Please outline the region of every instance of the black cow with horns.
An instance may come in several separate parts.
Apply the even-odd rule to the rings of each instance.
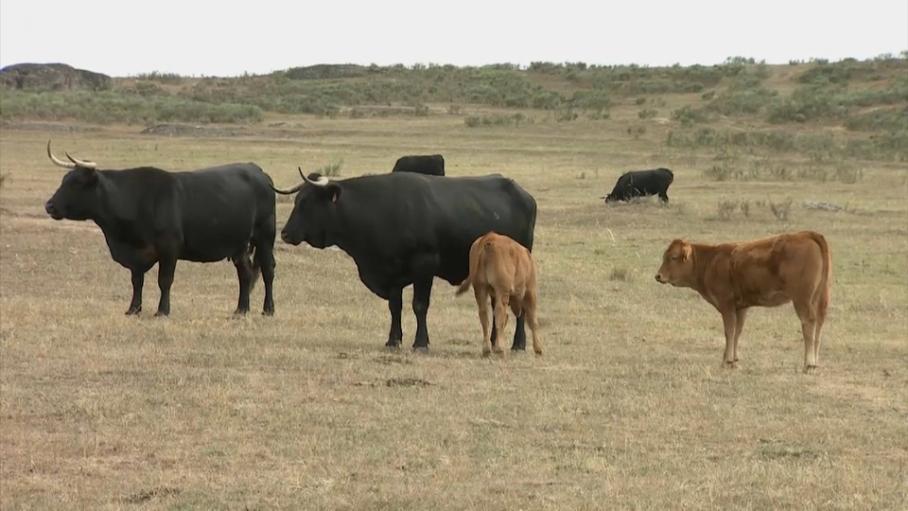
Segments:
[[[189,172],[168,172],[154,167],[144,167],[121,170],[98,170],[94,162],[80,160],[67,154],[69,164],[53,155],[49,141],[47,147],[48,156],[55,164],[69,169],[60,186],[44,207],[52,219],[92,220],[101,228],[113,259],[131,271],[133,294],[126,315],[138,314],[142,308],[142,293],[145,272],[158,263],[158,282],[161,294],[156,316],[167,316],[170,311],[170,292],[177,260],[209,262],[231,259],[236,268],[240,287],[236,313],[243,314],[249,311],[249,293],[261,271],[265,287],[264,314],[272,315],[274,311],[272,288],[275,267],[273,248],[276,230],[275,199],[271,178],[254,163],[236,163]]]
[[[469,274],[469,249],[475,239],[491,231],[509,236],[527,248],[532,249],[537,204],[533,197],[512,180],[499,175],[448,178],[405,172],[332,180],[314,173],[307,176],[299,169],[303,182],[289,190],[275,190],[282,194],[296,194],[294,207],[280,237],[292,246],[303,242],[320,249],[336,245],[354,259],[361,280],[373,293],[389,302],[391,325],[386,346],[398,349],[404,336],[401,327],[402,289],[410,284],[414,285],[413,304],[417,325],[413,349],[423,351],[428,349],[429,337],[426,320],[433,280],[436,275],[454,285],[460,284]],[[517,318],[512,350],[525,350],[524,317]]]

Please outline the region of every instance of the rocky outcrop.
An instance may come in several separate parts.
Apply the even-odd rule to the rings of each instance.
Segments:
[[[8,66],[0,69],[0,86],[7,88],[38,91],[75,90],[106,90],[112,87],[112,78],[100,73],[74,68],[65,64],[39,64],[23,63]]]

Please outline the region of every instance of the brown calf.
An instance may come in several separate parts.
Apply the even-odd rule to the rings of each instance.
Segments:
[[[537,333],[538,327],[536,314],[537,290],[535,265],[529,251],[511,238],[493,232],[489,232],[475,240],[471,246],[469,257],[469,275],[459,286],[456,295],[463,294],[472,284],[479,312],[483,333],[483,355],[489,355],[492,350],[489,316],[489,305],[491,296],[497,338],[502,340],[508,319],[507,310],[509,305],[516,317],[526,313],[526,321],[532,331],[533,349],[538,356],[542,354],[541,343]],[[498,353],[502,353],[501,344],[497,342],[493,349]]]
[[[825,237],[815,232],[805,231],[785,234],[752,241],[714,245],[694,244],[678,239],[672,241],[664,253],[662,265],[655,277],[658,282],[676,286],[693,288],[720,312],[723,319],[726,343],[723,361],[726,367],[735,367],[738,360],[737,347],[748,308],[752,306],[778,306],[791,301],[801,322],[805,347],[804,358],[804,371],[809,372],[817,367],[820,333],[827,312],[831,270],[831,257]]]

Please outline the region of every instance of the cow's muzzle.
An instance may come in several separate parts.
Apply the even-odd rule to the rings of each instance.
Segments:
[[[58,211],[51,200],[50,200],[45,203],[45,209],[48,215],[55,220],[59,220],[63,219],[63,215]]]
[[[658,282],[663,284],[667,282],[662,276],[662,275],[657,273],[655,276],[655,280]]]
[[[295,246],[300,244],[301,242],[293,239],[286,229],[285,229],[281,231],[281,238],[284,242]]]

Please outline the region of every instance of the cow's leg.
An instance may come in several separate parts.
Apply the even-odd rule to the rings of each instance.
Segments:
[[[814,345],[815,323],[816,322],[802,319],[802,335],[804,339],[805,346],[804,363],[804,372],[807,373],[811,372],[817,368],[816,352]]]
[[[390,349],[395,349],[399,348],[403,337],[401,322],[402,304],[402,287],[393,287],[390,292],[388,297],[389,309],[391,316],[391,324],[388,339],[386,346]]]
[[[239,315],[245,315],[249,310],[249,299],[251,283],[253,276],[251,265],[245,247],[241,253],[232,259],[236,268],[239,285],[239,291],[238,304],[234,314]]]
[[[508,319],[509,300],[510,296],[506,290],[497,290],[494,306],[494,321],[498,332],[502,334],[504,333]],[[500,354],[504,352],[501,346],[501,342],[492,347],[493,351]]]
[[[481,325],[483,336],[482,352],[483,356],[488,356],[492,350],[492,339],[491,337],[493,325],[490,329],[490,298],[486,288],[482,285],[478,285],[474,287],[474,295],[477,303],[478,313]]]
[[[746,318],[747,308],[741,308],[736,310],[736,325],[734,337],[733,352],[733,360],[736,364],[739,360],[738,351],[738,345],[740,336],[743,330],[744,323]]]
[[[492,347],[496,347],[499,343],[499,334],[494,321],[492,321],[491,324],[490,342]],[[493,288],[490,288],[486,291],[489,298],[489,303],[493,313],[496,300],[495,296],[495,292]]]
[[[255,261],[261,272],[265,290],[265,294],[263,306],[263,314],[271,317],[274,313],[273,284],[276,263],[274,257],[273,248],[275,233],[273,226],[268,229],[263,229],[263,232],[254,240],[255,248]]]
[[[538,331],[538,323],[536,313],[536,296],[534,292],[528,291],[524,298],[523,309],[523,314],[519,317],[525,317],[528,324],[532,332],[532,340],[534,352],[538,355],[542,354],[541,340]]]
[[[161,294],[158,309],[155,316],[167,316],[170,312],[170,291],[174,277],[176,262],[176,257],[161,257],[158,262],[158,283]]]
[[[413,309],[417,322],[417,329],[413,346],[413,350],[424,351],[428,351],[429,339],[427,324],[427,314],[430,304],[430,296],[434,277],[430,276],[429,277],[416,280],[413,285],[414,289],[412,304]]]
[[[814,362],[818,365],[820,341],[820,333],[826,318],[828,305],[828,302],[825,290],[819,290],[821,294],[817,302],[816,311],[816,323],[814,339]]]
[[[726,343],[723,358],[723,366],[727,368],[735,368],[736,366],[734,358],[734,341],[736,330],[736,310],[732,308],[722,312],[722,316]]]
[[[131,269],[132,297],[128,310],[126,311],[126,315],[136,315],[140,313],[142,309],[142,296],[144,281],[144,277],[145,271],[137,269]]]
[[[513,339],[512,348],[511,346],[512,351],[526,351],[525,315],[522,315],[515,319],[515,331]]]
[[[660,192],[659,195],[660,200],[664,203],[668,203],[669,201],[666,190],[662,192]]]
[[[807,300],[795,300],[794,304],[796,312],[801,322],[802,330],[802,335],[804,342],[804,372],[807,373],[816,369],[817,364],[815,347],[816,331],[816,326],[817,322],[815,312],[816,312]]]

